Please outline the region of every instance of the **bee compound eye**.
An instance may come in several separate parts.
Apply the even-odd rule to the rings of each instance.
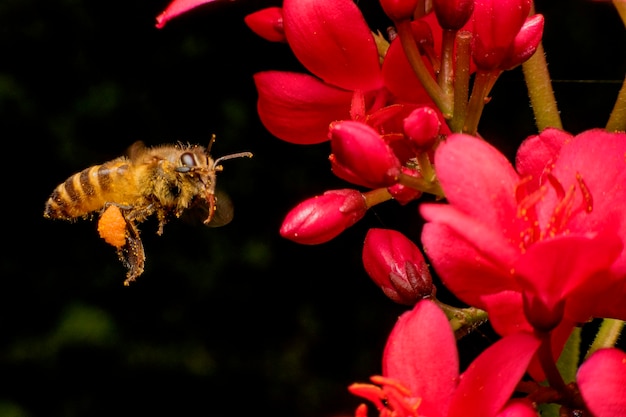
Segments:
[[[190,167],[195,167],[196,163],[194,157],[191,153],[187,152],[186,152],[181,155],[180,159],[183,166]]]

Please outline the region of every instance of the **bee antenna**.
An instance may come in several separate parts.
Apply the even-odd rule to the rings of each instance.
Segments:
[[[215,160],[213,166],[214,166],[216,170],[219,165],[219,163],[225,160],[238,158],[245,157],[251,158],[254,155],[250,152],[239,152],[241,153],[237,153],[223,156]]]
[[[214,134],[212,134],[211,138],[208,145],[206,149],[206,153],[209,154],[212,147],[216,139],[216,135]]]

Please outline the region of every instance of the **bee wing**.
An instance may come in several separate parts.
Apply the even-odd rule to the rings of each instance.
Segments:
[[[212,220],[205,226],[212,227],[221,227],[231,222],[234,215],[234,209],[232,201],[227,194],[220,190],[216,190],[215,195],[215,201],[216,208]],[[203,223],[207,218],[209,214],[209,206],[205,200],[201,199],[197,199],[191,207],[183,213],[183,218],[187,221],[195,224],[198,223]]]
[[[136,141],[126,149],[126,154],[131,161],[138,161],[139,157],[146,152],[147,148],[143,141]]]

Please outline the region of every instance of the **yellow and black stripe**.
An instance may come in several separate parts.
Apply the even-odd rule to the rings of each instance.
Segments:
[[[108,202],[126,204],[130,203],[128,194],[135,194],[132,185],[132,178],[128,178],[129,168],[128,160],[114,160],[101,165],[93,166],[71,176],[64,182],[57,186],[46,203],[43,217],[68,220],[85,216],[92,212],[101,208]]]

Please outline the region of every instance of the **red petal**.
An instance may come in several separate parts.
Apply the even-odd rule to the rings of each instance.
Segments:
[[[457,383],[459,364],[455,338],[445,314],[431,301],[425,300],[418,302],[412,311],[402,314],[388,338],[383,357],[383,375],[398,380],[411,390],[413,395],[422,399],[419,409],[419,415],[445,415]]]
[[[516,160],[516,168],[521,178],[531,176],[534,186],[530,188],[534,190],[539,188],[539,181],[543,176],[545,169],[556,160],[563,144],[572,139],[573,135],[555,128],[549,128],[537,135],[531,136],[524,140],[517,151]]]
[[[492,227],[459,210],[455,206],[440,204],[423,204],[420,208],[420,212],[426,221],[445,225],[457,234],[456,243],[464,242],[472,247],[483,258],[483,262],[487,262],[510,275],[510,266],[516,261],[520,254],[519,249],[503,236],[500,230]],[[451,248],[451,254],[456,262],[460,261],[462,256],[467,256],[462,253],[455,254],[454,249],[449,243],[443,242],[441,237],[434,235],[429,237],[429,242],[432,246],[428,251],[439,250],[447,247]],[[472,258],[472,262],[479,263]],[[434,256],[440,256],[436,252]]]
[[[480,308],[486,308],[481,298],[485,294],[497,293],[504,290],[517,288],[508,268],[501,265],[497,265],[487,259],[469,242],[445,224],[428,223],[423,227],[422,238],[425,253],[431,261],[435,269],[446,286],[462,301]]]
[[[518,242],[520,238],[519,232],[527,227],[517,215],[517,202],[515,196],[515,190],[520,178],[505,156],[485,141],[472,136],[461,134],[450,135],[438,148],[435,155],[435,164],[437,173],[444,191],[449,202],[458,209],[486,226],[499,231],[511,242]]]
[[[272,134],[285,141],[300,144],[311,144],[320,143],[328,140],[328,133],[329,123],[333,121],[350,118],[349,112],[352,93],[332,87],[309,75],[296,73],[275,71],[268,71],[255,74],[254,79],[259,95],[258,108],[259,117],[264,125]]]
[[[626,133],[609,133],[602,129],[593,129],[576,136],[562,148],[558,159],[552,172],[559,180],[565,190],[572,185],[579,187],[576,178],[578,172],[593,198],[593,209],[591,213],[580,211],[571,217],[567,227],[571,233],[599,232],[603,230],[612,230],[620,236],[626,236],[626,212],[622,206],[626,198],[626,158]],[[626,251],[620,257],[619,264],[613,268],[626,276]],[[547,210],[554,207],[553,194],[547,194],[545,204]],[[580,194],[576,197],[581,200]]]
[[[517,384],[521,379],[540,344],[540,340],[531,334],[523,333],[518,333],[503,338],[487,349],[473,361],[463,374],[448,415],[452,417],[482,417],[495,416],[510,398]]]
[[[286,42],[283,25],[282,7],[269,7],[250,14],[244,17],[244,20],[248,27],[258,35],[267,40],[275,42]]]
[[[522,399],[514,399],[509,402],[497,415],[497,417],[537,417],[538,415],[537,411],[530,400],[524,398]]]
[[[573,291],[589,282],[594,289],[596,295],[601,293],[610,282],[603,283],[598,282],[596,274],[608,270],[622,249],[622,243],[619,237],[611,233],[606,233],[592,238],[569,235],[541,241],[534,244],[522,255],[514,266],[515,272],[522,286],[541,300],[549,310],[553,308]],[[591,312],[580,311],[579,314],[586,320]],[[593,293],[587,295],[593,297]]]
[[[515,38],[513,44],[510,54],[502,65],[502,69],[511,69],[527,61],[535,52],[542,39],[544,23],[543,15],[537,14],[528,18]]]
[[[385,81],[385,85],[391,93],[398,97],[400,100],[418,104],[428,104],[434,106],[433,102],[417,77],[408,60],[401,44],[400,38],[396,38],[391,43],[388,49],[383,62],[382,71]],[[422,59],[427,67],[434,76],[434,72],[428,58],[424,56]]]
[[[499,335],[504,336],[524,331],[528,332],[532,332],[533,328],[527,321],[524,314],[523,305],[523,299],[521,293],[517,291],[503,291],[498,293],[486,295],[482,297],[485,306],[485,310],[489,313],[490,322],[494,329]]]
[[[352,0],[285,0],[283,4],[284,24],[288,42],[297,58],[309,71],[330,84],[349,90],[359,89],[366,91],[377,89],[383,85],[377,48],[372,34],[361,12]]]
[[[219,0],[173,0],[167,7],[156,19],[157,21],[156,27],[161,28],[170,20],[178,16],[179,15],[199,6],[208,3],[217,1]]]
[[[626,353],[617,349],[611,348],[597,351],[581,365],[577,375],[578,386],[588,408],[597,417],[616,417],[626,415]]]

